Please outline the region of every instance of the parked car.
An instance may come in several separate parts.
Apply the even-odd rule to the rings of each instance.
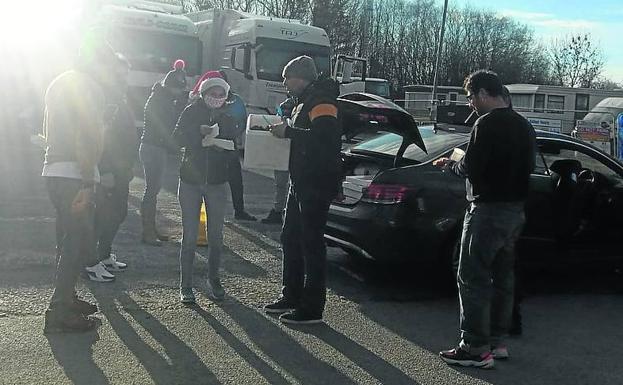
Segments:
[[[347,138],[365,133],[366,139],[342,150],[344,177],[341,193],[331,205],[325,237],[329,245],[338,246],[354,254],[378,261],[419,261],[433,263],[449,260],[460,238],[463,215],[467,205],[464,180],[431,164],[436,158],[452,155],[455,148],[466,150],[470,130],[447,129],[431,126],[419,127],[406,111],[390,102],[384,102],[371,95],[345,95],[340,100],[340,107],[348,111],[343,116]],[[594,147],[566,135],[537,131],[537,167],[531,178],[531,191],[526,206],[527,222],[519,244],[522,258],[538,262],[547,262],[556,257],[566,261],[623,257],[623,165]],[[361,117],[358,131],[355,116]]]

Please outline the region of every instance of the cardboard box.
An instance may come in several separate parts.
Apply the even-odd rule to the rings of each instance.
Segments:
[[[362,189],[368,187],[371,183],[374,177],[375,176],[369,175],[356,175],[352,176],[346,176],[345,181],[344,183],[348,183],[357,186]]]
[[[354,199],[358,201],[362,198],[364,189],[368,187],[371,183],[374,176],[370,175],[365,175],[361,176],[346,176],[345,180],[342,183],[342,189],[344,196]]]
[[[266,126],[281,123],[281,117],[274,115],[263,115],[249,114],[247,122],[245,144],[244,167],[248,169],[264,169],[284,171],[288,171],[290,152],[290,140],[277,138],[270,133]]]

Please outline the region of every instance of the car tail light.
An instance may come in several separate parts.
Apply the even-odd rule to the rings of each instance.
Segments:
[[[400,185],[390,184],[373,184],[363,190],[363,194],[362,201],[370,203],[385,204],[395,204],[403,202],[416,191],[412,188]]]

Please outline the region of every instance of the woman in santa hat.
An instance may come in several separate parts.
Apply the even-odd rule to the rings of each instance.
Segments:
[[[226,102],[230,86],[216,71],[213,76],[207,78],[201,82],[199,89],[199,97],[195,100],[183,111],[173,134],[180,147],[184,149],[180,172],[178,196],[182,212],[183,236],[180,253],[180,298],[183,303],[194,303],[195,299],[193,291],[193,267],[201,205],[204,201],[208,214],[208,268],[207,287],[209,296],[214,300],[222,300],[225,293],[220,281],[219,271],[221,258],[224,216],[227,205],[228,158],[235,149],[234,140],[239,134],[239,127],[228,113]]]

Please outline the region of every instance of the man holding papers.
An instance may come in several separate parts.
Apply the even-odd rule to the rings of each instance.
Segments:
[[[338,184],[341,174],[340,157],[342,129],[338,117],[337,99],[340,86],[333,80],[322,76],[318,77],[313,59],[305,55],[292,60],[283,70],[284,83],[288,91],[297,98],[297,104],[292,113],[291,126],[284,122],[270,128],[274,136],[291,138],[291,146],[289,168],[291,182],[281,240],[283,245],[283,283],[282,296],[275,302],[265,306],[265,312],[281,314],[280,321],[290,324],[310,324],[322,322],[326,296],[326,249],[324,234],[330,203],[337,193]]]

